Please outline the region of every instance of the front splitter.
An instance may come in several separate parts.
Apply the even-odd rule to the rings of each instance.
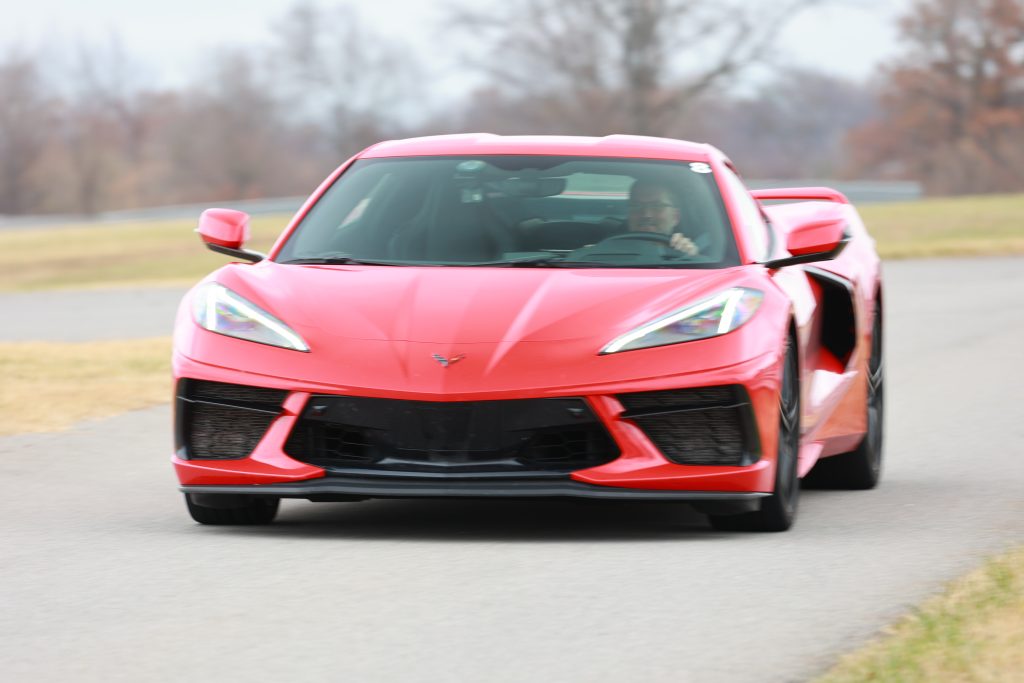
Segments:
[[[760,492],[677,491],[612,487],[591,485],[570,480],[532,479],[518,479],[514,481],[470,480],[426,481],[414,478],[382,481],[376,478],[330,476],[306,481],[253,485],[221,485],[183,486],[180,491],[193,494],[261,495],[288,498],[328,499],[332,496],[347,496],[369,498],[571,498],[695,502],[754,502],[771,494]]]

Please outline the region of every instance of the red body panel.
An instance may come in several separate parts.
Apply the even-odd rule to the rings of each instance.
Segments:
[[[210,333],[193,322],[189,294],[180,307],[175,334],[174,376],[283,389],[294,392],[251,457],[229,461],[173,459],[182,485],[257,484],[323,477],[322,469],[293,460],[283,452],[283,443],[310,393],[442,401],[584,396],[621,449],[621,457],[605,465],[575,472],[572,479],[590,484],[631,488],[771,492],[774,473],[780,367],[790,326],[795,327],[799,348],[803,438],[799,472],[806,473],[818,458],[855,447],[865,432],[865,369],[874,304],[880,295],[880,262],[853,206],[833,204],[847,220],[854,238],[838,259],[812,265],[849,286],[854,314],[856,341],[848,358],[838,359],[822,346],[822,287],[804,266],[770,270],[758,264],[741,231],[736,232],[742,266],[717,270],[445,268],[283,265],[270,261],[229,265],[208,276],[284,320],[311,347],[308,354]],[[748,467],[684,466],[670,463],[631,421],[624,419],[616,393],[724,385],[745,386],[753,405],[763,458]],[[609,156],[705,161],[718,171],[729,161],[711,146],[649,138],[508,138],[474,134],[382,143],[361,154],[368,157],[452,154],[533,154]],[[739,285],[765,294],[760,308],[749,322],[723,336],[662,347],[599,356],[602,347],[617,336],[689,303]],[[765,208],[778,234],[776,253],[783,257],[788,229],[814,208],[785,205]],[[272,252],[271,259],[310,207],[353,160],[329,177],[298,213]],[[735,198],[722,186],[723,201],[734,225],[739,213]],[[437,363],[431,355],[464,356],[450,368]]]
[[[249,223],[247,214],[235,210],[214,208],[206,210],[201,215],[197,231],[205,242],[238,250],[250,237]]]

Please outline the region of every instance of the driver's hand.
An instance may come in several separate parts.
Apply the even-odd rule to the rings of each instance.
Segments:
[[[675,249],[689,256],[695,256],[699,254],[699,249],[693,241],[681,233],[672,233],[670,240],[670,246]]]

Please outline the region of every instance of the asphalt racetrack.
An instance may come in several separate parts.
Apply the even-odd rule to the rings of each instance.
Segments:
[[[769,535],[718,533],[688,509],[667,504],[379,501],[343,505],[285,501],[278,523],[268,528],[217,528],[195,525],[187,516],[170,467],[170,411],[162,407],[83,424],[65,433],[0,438],[0,670],[8,681],[289,680],[390,681],[807,681],[981,558],[1024,541],[1024,258],[901,262],[887,264],[887,466],[881,488],[868,492],[804,491],[799,521],[790,533]],[[66,306],[103,308],[101,336],[153,336],[133,331],[155,324],[169,331],[175,296],[134,311],[124,292],[0,295],[4,337],[40,338],[49,326],[31,327]],[[33,296],[50,304],[49,312],[32,312]]]

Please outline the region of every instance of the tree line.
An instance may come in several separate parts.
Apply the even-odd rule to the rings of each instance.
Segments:
[[[60,212],[93,213],[114,208],[306,194],[345,157],[374,142],[387,138],[468,131],[594,135],[629,133],[706,140],[726,150],[747,176],[779,178],[834,177],[911,178],[940,193],[1024,190],[1024,0],[918,0],[901,23],[901,55],[868,83],[854,83],[826,73],[789,67],[777,37],[788,21],[821,0],[509,0],[491,4],[451,2],[439,19],[445,41],[425,56],[371,29],[351,5],[329,6],[299,1],[275,20],[268,44],[215,50],[205,56],[203,73],[173,89],[149,84],[135,58],[116,43],[79,46],[60,62],[31,51],[9,50],[0,56],[0,214]],[[435,97],[428,79],[433,61],[444,58],[459,79],[475,76],[480,85],[456,101]]]

